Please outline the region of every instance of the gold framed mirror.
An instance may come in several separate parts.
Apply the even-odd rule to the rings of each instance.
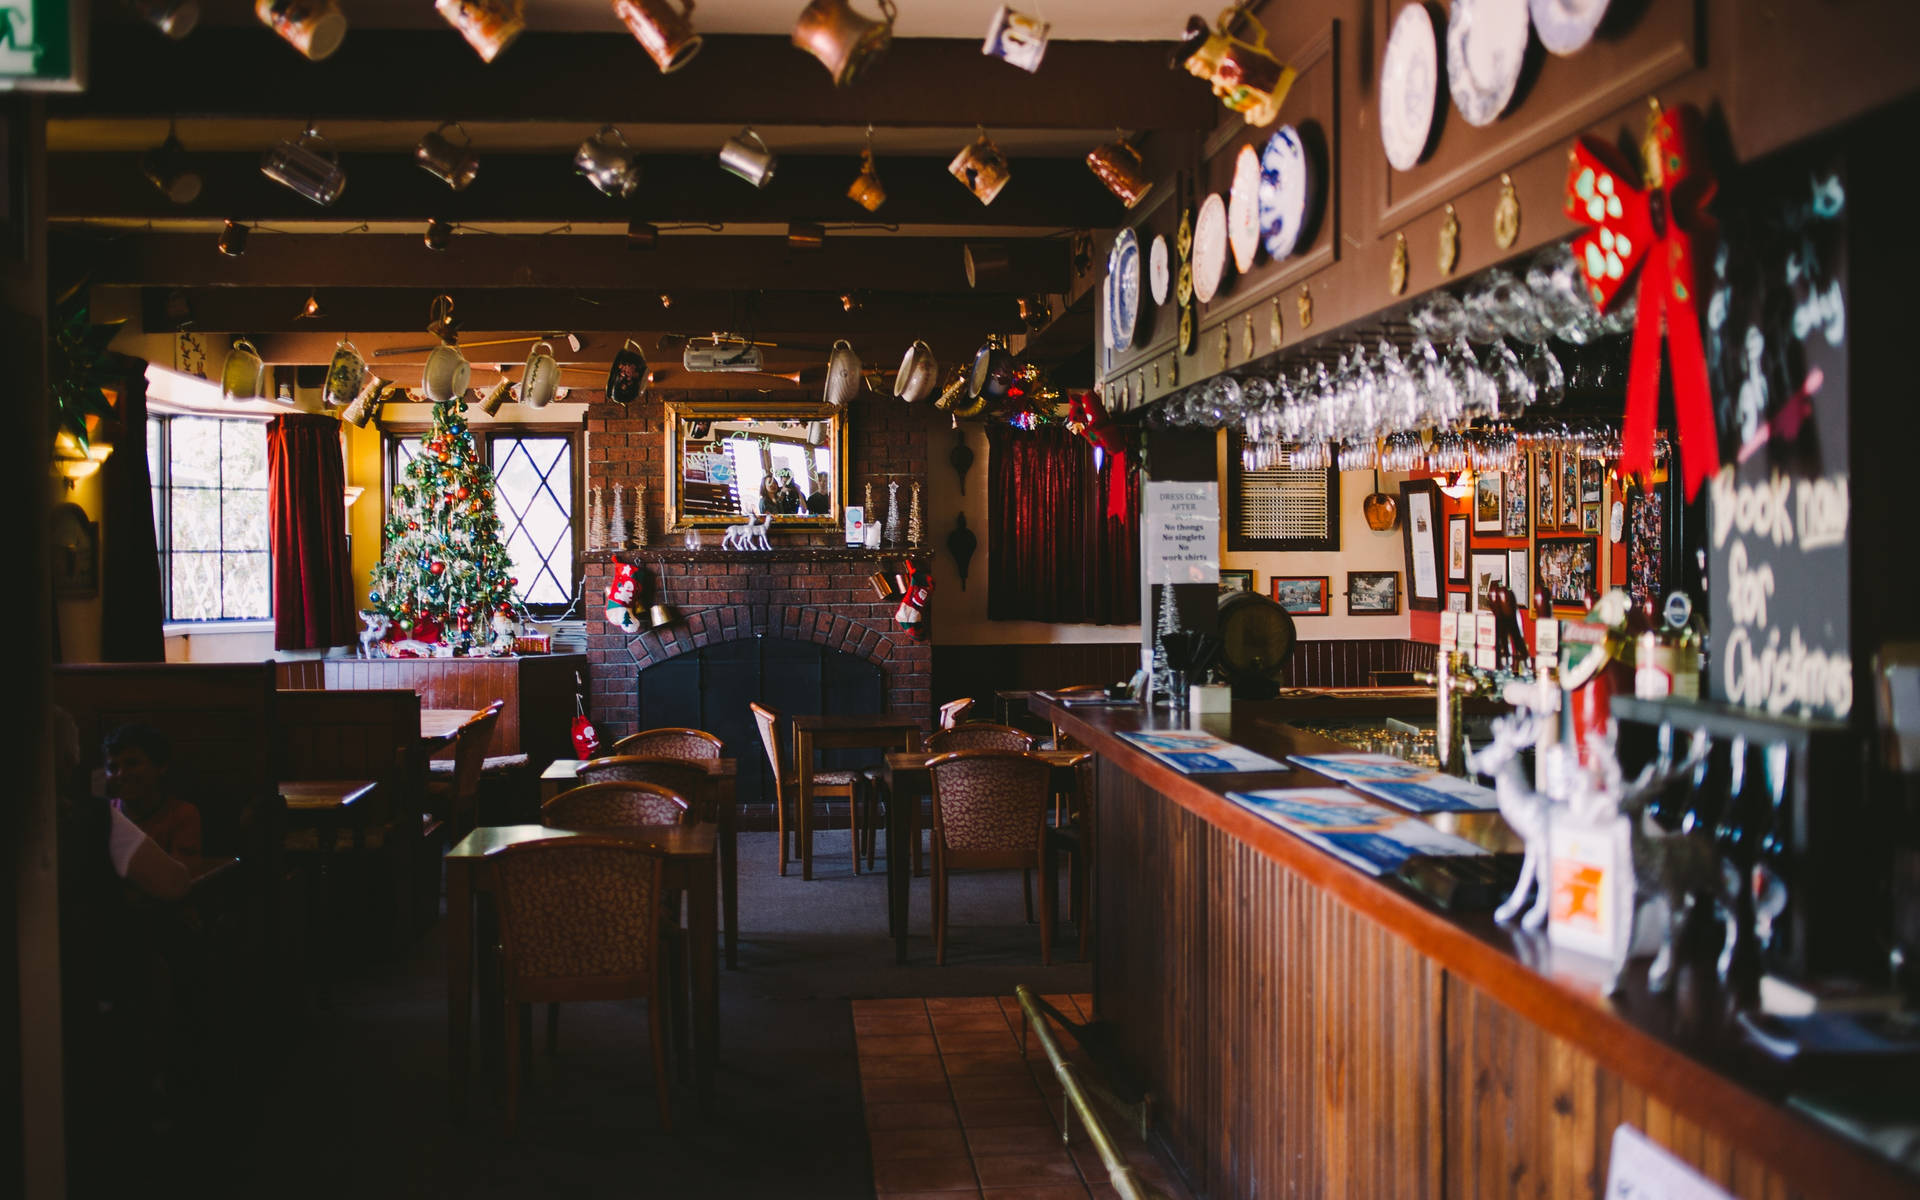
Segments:
[[[818,403],[706,403],[670,402],[665,405],[667,518],[670,530],[718,527],[740,523],[747,516],[771,512],[775,528],[837,528],[843,520],[846,422],[843,409]]]

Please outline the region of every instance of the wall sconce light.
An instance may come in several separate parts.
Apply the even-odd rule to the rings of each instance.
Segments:
[[[1451,499],[1463,499],[1474,491],[1474,472],[1467,470],[1452,473],[1451,478],[1439,484],[1439,490]]]
[[[84,449],[70,433],[63,431],[56,436],[54,444],[54,468],[65,480],[67,490],[72,490],[78,481],[96,473],[113,451],[112,445],[92,438]]]
[[[348,485],[343,488],[345,507],[351,508],[364,492],[364,487]]]
[[[240,257],[246,253],[249,231],[249,227],[229,219],[225,221],[217,242],[219,251],[224,255],[231,257]]]

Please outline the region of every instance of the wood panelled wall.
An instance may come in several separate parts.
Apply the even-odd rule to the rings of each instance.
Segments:
[[[1373,1197],[1600,1197],[1614,1126],[1628,1121],[1738,1197],[1775,1198],[1801,1194],[1771,1168],[1712,1134],[1434,962],[1410,942],[1101,758],[1095,1002],[1128,1066],[1154,1094],[1157,1125],[1195,1192],[1218,1199],[1284,1196]]]

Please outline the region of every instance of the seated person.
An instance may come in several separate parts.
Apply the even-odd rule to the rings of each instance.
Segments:
[[[806,498],[806,510],[809,514],[826,515],[831,512],[831,498],[828,493],[828,476],[825,472],[814,475],[814,489]]]
[[[103,741],[108,796],[118,811],[173,859],[198,859],[202,850],[201,821],[197,807],[172,795],[165,782],[171,759],[171,746],[164,734],[147,726],[129,725],[114,729]]]
[[[775,475],[779,482],[776,507],[772,510],[784,514],[795,514],[805,511],[805,498],[794,481],[791,471],[783,467],[776,470]]]

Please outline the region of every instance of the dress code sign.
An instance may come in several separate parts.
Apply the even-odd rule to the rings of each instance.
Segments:
[[[1218,482],[1202,482],[1147,482],[1146,487],[1146,508],[1144,556],[1147,582],[1155,583],[1219,584],[1220,519]]]

